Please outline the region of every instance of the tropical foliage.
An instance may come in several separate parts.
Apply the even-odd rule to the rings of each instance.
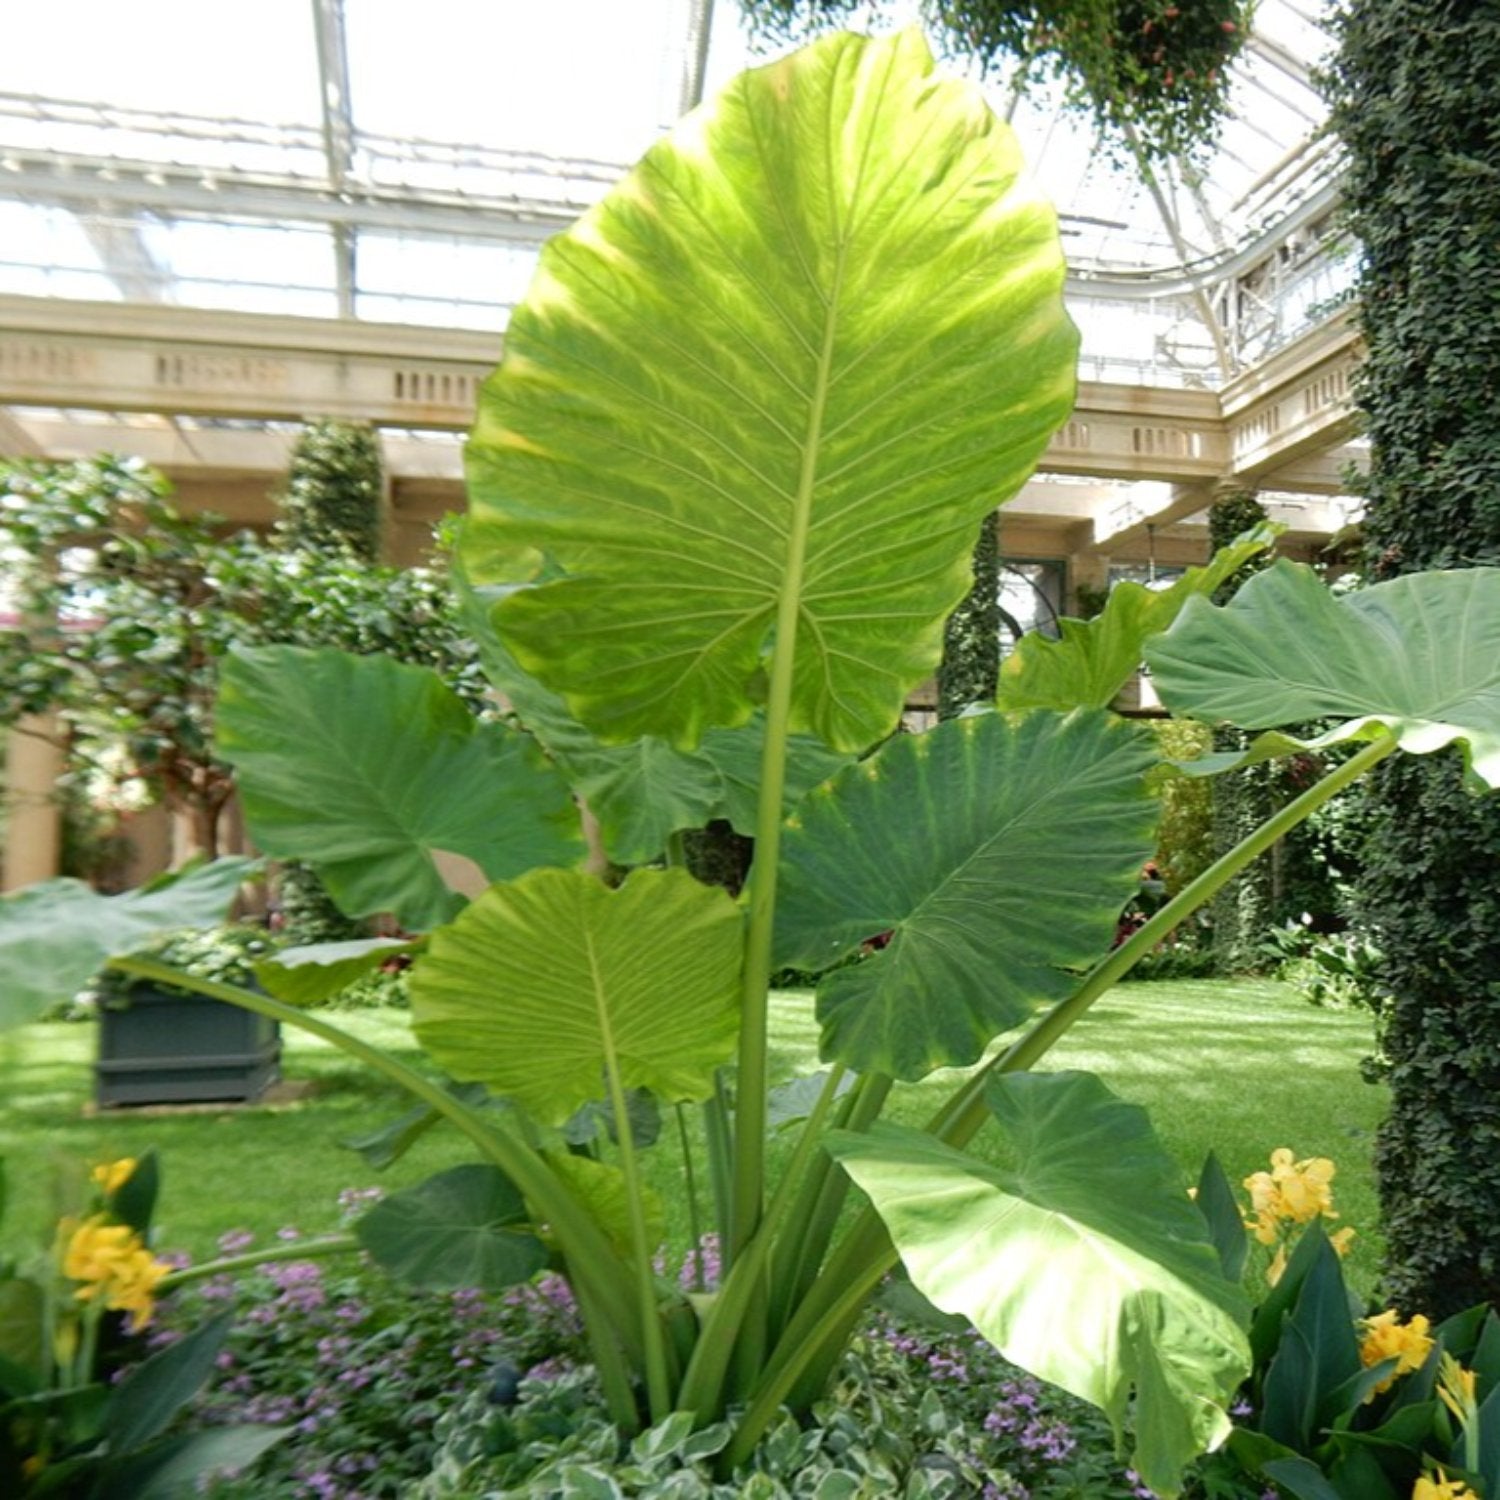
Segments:
[[[728,1429],[713,1461],[727,1475],[823,1392],[875,1288],[900,1259],[923,1298],[974,1323],[999,1349],[1104,1411],[1146,1485],[1171,1495],[1188,1460],[1229,1433],[1228,1402],[1250,1366],[1249,1312],[1208,1214],[1194,1207],[1144,1115],[1088,1076],[1035,1071],[1046,1051],[1135,961],[1275,839],[1385,757],[1461,743],[1480,782],[1495,777],[1500,572],[1416,579],[1332,603],[1308,573],[1280,564],[1222,610],[1185,588],[1177,618],[1120,605],[1097,628],[1126,634],[1111,671],[1144,654],[1177,713],[1262,728],[1317,712],[1342,717],[1355,753],[1191,883],[1113,952],[1115,921],[1155,844],[1154,738],[1098,703],[981,714],[894,739],[906,693],[936,665],[945,618],[965,591],[978,520],[1021,484],[1070,406],[1077,339],[1060,304],[1063,269],[1053,216],[1023,183],[1013,140],[970,87],[937,79],[924,43],[912,33],[876,42],[841,34],[742,78],[665,140],[571,232],[549,243],[482,402],[468,457],[473,502],[460,558],[516,723],[473,723],[433,678],[373,659],[267,648],[232,655],[218,712],[218,750],[236,765],[257,843],[310,861],[352,911],[393,910],[411,930],[413,1024],[444,1082],[363,1044],[305,1005],[391,955],[389,941],[258,965],[264,995],[186,976],[115,947],[112,968],[201,990],[309,1030],[403,1085],[421,1107],[386,1142],[389,1152],[437,1118],[464,1132],[480,1161],[386,1200],[356,1230],[392,1274],[449,1287],[460,1274],[496,1291],[550,1263],[576,1295],[610,1421],[621,1433]],[[724,1276],[713,1293],[667,1284],[654,1269],[660,1217],[639,1169],[660,1115],[704,1110],[707,1177]],[[662,860],[611,885],[581,866],[565,754],[546,760],[525,731],[529,702],[539,705],[539,740],[624,750],[646,816],[617,823]],[[774,1100],[768,1086],[768,977],[778,962],[830,968],[816,1001],[827,1073]],[[679,869],[678,821],[722,795],[749,813],[756,858],[741,901]],[[0,907],[0,958],[26,953],[30,987],[0,1006],[13,1023],[82,979],[101,954],[39,939],[36,910]],[[894,1088],[988,1054],[922,1132],[879,1123]],[[846,763],[812,792],[796,764],[798,734]],[[1011,1164],[984,1167],[962,1151],[981,1126],[999,1132]],[[794,1131],[786,1170],[769,1179],[766,1136],[774,1118]],[[672,782],[685,761],[701,779],[686,803]],[[1399,661],[1370,647],[1380,633],[1410,642]],[[1330,647],[1315,677],[1302,669],[1317,639]],[[1271,756],[1292,742],[1271,735],[1248,753]],[[871,1206],[844,1216],[853,1184]]]

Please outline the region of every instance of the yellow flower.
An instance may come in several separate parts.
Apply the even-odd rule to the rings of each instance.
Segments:
[[[112,1275],[114,1266],[139,1243],[136,1234],[128,1226],[109,1223],[103,1215],[96,1215],[71,1230],[63,1256],[63,1273],[70,1279],[86,1282],[103,1283]],[[66,1233],[70,1221],[63,1226]]]
[[[1438,1394],[1449,1410],[1461,1424],[1467,1424],[1476,1414],[1476,1375],[1474,1371],[1464,1368],[1450,1355],[1445,1352],[1441,1357]]]
[[[1313,1158],[1296,1161],[1290,1148],[1278,1148],[1271,1153],[1271,1170],[1253,1173],[1242,1181],[1250,1195],[1252,1217],[1245,1219],[1245,1226],[1262,1245],[1274,1245],[1282,1235],[1282,1224],[1305,1224],[1319,1217],[1336,1218],[1330,1186],[1336,1170],[1329,1158]]]
[[[132,1176],[137,1166],[137,1158],[124,1158],[111,1163],[102,1163],[95,1166],[91,1174],[92,1180],[98,1186],[105,1197],[110,1197],[122,1187]]]
[[[1285,1270],[1287,1262],[1286,1246],[1282,1245],[1277,1247],[1271,1262],[1266,1271],[1266,1281],[1269,1286],[1274,1287],[1278,1284]]]
[[[1328,1237],[1331,1246],[1341,1258],[1347,1256],[1351,1248],[1356,1232],[1352,1227],[1343,1227]]]
[[[1443,1470],[1439,1467],[1436,1480],[1423,1475],[1417,1479],[1410,1500],[1479,1500],[1474,1492],[1461,1480],[1447,1478]]]
[[[149,1319],[154,1306],[154,1288],[171,1268],[153,1257],[130,1227],[107,1222],[103,1215],[97,1215],[70,1229],[66,1220],[63,1229],[68,1236],[62,1259],[63,1273],[69,1279],[83,1283],[74,1293],[76,1301],[100,1301],[107,1310],[131,1312],[131,1331],[138,1331]]]
[[[1393,1309],[1364,1320],[1365,1331],[1360,1348],[1362,1362],[1368,1368],[1394,1356],[1399,1361],[1394,1372],[1371,1390],[1370,1398],[1390,1387],[1397,1378],[1421,1367],[1433,1346],[1429,1318],[1417,1314],[1407,1324],[1403,1324]]]

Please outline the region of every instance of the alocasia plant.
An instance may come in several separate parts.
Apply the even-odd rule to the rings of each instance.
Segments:
[[[516,723],[462,721],[420,674],[329,654],[262,649],[229,662],[217,722],[260,847],[312,862],[351,909],[395,911],[412,930],[414,1031],[448,1085],[297,1007],[346,982],[361,956],[348,945],[260,968],[266,995],[177,980],[311,1030],[404,1085],[423,1106],[379,1146],[387,1155],[438,1118],[464,1131],[482,1159],[464,1178],[398,1194],[362,1227],[363,1244],[401,1275],[523,1276],[547,1247],[576,1289],[613,1419],[628,1429],[680,1410],[702,1425],[731,1414],[726,1469],[743,1460],[781,1404],[809,1405],[871,1292],[898,1257],[933,1304],[964,1315],[1020,1362],[1133,1424],[1134,1466],[1159,1494],[1173,1491],[1185,1461],[1229,1430],[1225,1407],[1249,1366],[1244,1299],[1143,1114],[1088,1077],[1034,1071],[1049,1046],[1150,947],[1274,839],[1390,752],[1461,741],[1490,782],[1500,721],[1500,571],[1405,581],[1334,603],[1306,571],[1274,569],[1219,612],[1191,596],[1212,570],[1160,601],[1133,598],[1007,675],[1008,702],[1033,704],[890,740],[906,695],[937,663],[944,618],[964,593],[975,526],[1022,484],[1071,406],[1077,337],[1062,308],[1063,266],[1053,213],[1023,178],[1013,138],[971,87],[939,78],[921,38],[835,36],[739,80],[684,122],[571,231],[550,242],[481,404],[468,455],[472,502],[460,558],[490,673]],[[1354,715],[1368,744],[1201,877],[1113,953],[1114,922],[1154,844],[1153,740],[1105,706],[1144,653],[1175,712],[1262,727],[1315,713]],[[660,1221],[641,1179],[632,1089],[670,1106],[703,1105],[725,1269],[718,1292],[691,1300],[652,1272]],[[768,1181],[768,984],[776,964],[829,970],[816,999],[828,1072],[799,1118],[787,1167]],[[86,977],[101,955],[36,942],[40,909],[0,907],[0,954],[28,956],[29,988],[3,1006],[13,1024]],[[738,902],[680,870],[675,832],[723,816],[757,840],[749,885]],[[877,1122],[891,1091],[940,1067],[973,1063],[1018,1026],[922,1132]],[[565,785],[602,805],[607,848],[638,868],[614,889],[584,869]],[[987,1123],[1004,1135],[1016,1165],[1000,1171],[961,1149]],[[160,966],[113,948],[115,968],[162,978]],[[601,1101],[615,1144],[565,1150],[596,1131]],[[852,1182],[871,1206],[840,1218]],[[1411,626],[1410,650],[1376,650]],[[878,932],[887,944],[842,968]]]

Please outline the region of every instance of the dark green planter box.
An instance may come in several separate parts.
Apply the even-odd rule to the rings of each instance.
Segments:
[[[221,1001],[135,986],[128,1005],[101,1009],[95,1095],[99,1107],[196,1102],[251,1102],[279,1079],[280,1040],[278,1023]]]

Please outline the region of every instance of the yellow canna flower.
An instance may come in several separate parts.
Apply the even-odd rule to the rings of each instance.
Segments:
[[[1439,1466],[1436,1479],[1421,1475],[1416,1481],[1412,1493],[1411,1500],[1478,1500],[1478,1496],[1461,1480],[1448,1478]]]
[[[64,1276],[82,1283],[73,1293],[76,1301],[99,1302],[108,1310],[131,1312],[131,1331],[138,1331],[149,1319],[154,1306],[154,1288],[170,1269],[164,1262],[157,1261],[128,1226],[108,1223],[103,1215],[96,1215],[83,1223],[71,1226],[66,1220],[62,1231],[68,1236],[62,1259]]]
[[[128,1226],[108,1223],[103,1215],[95,1215],[76,1227],[68,1228],[72,1221],[65,1221],[64,1230],[69,1235],[63,1257],[63,1272],[69,1279],[91,1283],[101,1283],[109,1278],[116,1263],[139,1243],[136,1235]]]
[[[1441,1357],[1438,1390],[1439,1396],[1452,1414],[1462,1424],[1466,1424],[1475,1416],[1477,1407],[1476,1392],[1476,1375],[1474,1371],[1464,1368],[1450,1355],[1445,1352]]]
[[[1352,1227],[1344,1227],[1329,1236],[1329,1243],[1335,1251],[1341,1258],[1347,1256],[1351,1248],[1356,1232]]]
[[[91,1174],[92,1181],[98,1186],[105,1197],[110,1197],[122,1187],[133,1175],[138,1163],[136,1158],[125,1158],[109,1163],[102,1163],[95,1166]]]
[[[1286,1246],[1282,1245],[1277,1247],[1271,1262],[1266,1271],[1266,1280],[1268,1285],[1274,1288],[1279,1282],[1285,1270],[1287,1262]]]
[[[1408,1324],[1403,1324],[1394,1310],[1388,1310],[1364,1321],[1364,1333],[1360,1348],[1362,1363],[1368,1368],[1395,1356],[1399,1361],[1395,1371],[1371,1390],[1369,1399],[1390,1387],[1396,1379],[1421,1367],[1434,1345],[1430,1332],[1430,1320],[1422,1315],[1415,1315]]]

